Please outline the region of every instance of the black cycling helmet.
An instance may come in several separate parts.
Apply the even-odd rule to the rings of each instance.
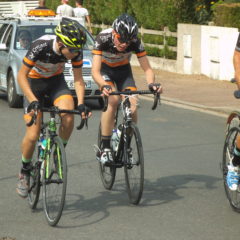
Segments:
[[[74,20],[67,18],[62,18],[61,22],[58,25],[55,29],[55,34],[59,37],[61,42],[63,43],[68,47],[73,48],[82,49],[84,44],[86,43],[86,35],[85,30],[81,24],[75,20]]]
[[[131,16],[125,13],[121,15],[113,22],[112,28],[116,31],[115,32],[120,35],[120,41],[123,42],[127,42],[137,37],[138,31],[138,27],[136,22],[134,18]]]

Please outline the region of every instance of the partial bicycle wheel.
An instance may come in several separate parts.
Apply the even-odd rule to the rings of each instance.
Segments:
[[[35,209],[37,205],[39,198],[41,184],[40,179],[40,163],[38,162],[39,154],[39,146],[36,144],[35,150],[32,159],[32,168],[30,174],[29,181],[29,185],[28,202],[31,209]]]
[[[43,203],[45,215],[49,225],[54,226],[58,223],[61,217],[65,201],[67,181],[67,169],[66,156],[65,149],[61,140],[58,136],[53,138],[53,142],[47,145],[47,149],[48,153],[46,159],[46,164],[44,172],[43,183]],[[48,148],[50,144],[50,149]]]
[[[140,202],[142,195],[144,184],[144,160],[142,143],[140,133],[137,126],[133,123],[132,123],[130,127],[126,129],[126,135],[127,137],[124,148],[124,166],[126,185],[130,203],[138,205],[137,204]]]
[[[228,171],[228,166],[229,162],[233,159],[233,153],[235,145],[236,138],[239,133],[240,129],[238,127],[234,127],[230,129],[229,129],[225,142],[223,151],[222,170],[223,174],[224,186],[226,194],[227,197],[231,206],[235,211],[240,212],[240,187],[235,191],[230,190],[227,184],[227,179],[226,179]]]
[[[226,128],[226,135],[230,129],[234,127],[239,127],[240,125],[240,112],[235,111],[233,112],[228,116]]]
[[[105,189],[110,190],[111,190],[113,185],[115,181],[116,171],[116,167],[114,166],[107,166],[103,164],[99,161],[99,169],[101,180]],[[101,125],[99,126],[98,139],[98,145],[99,149],[102,149],[101,136]]]

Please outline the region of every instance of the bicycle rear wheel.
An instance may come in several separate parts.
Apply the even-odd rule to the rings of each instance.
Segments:
[[[54,226],[58,223],[61,217],[65,201],[67,181],[67,167],[65,149],[61,140],[58,136],[53,138],[53,142],[47,145],[47,149],[46,164],[44,172],[43,183],[43,203],[45,215],[49,225]],[[50,150],[48,146],[49,146],[50,144]]]
[[[144,160],[142,143],[140,133],[137,127],[133,122],[130,127],[126,129],[126,133],[127,137],[124,147],[124,166],[126,185],[130,203],[138,205],[137,204],[140,202],[142,195],[144,183]]]
[[[111,190],[113,185],[115,181],[116,171],[116,167],[114,166],[107,166],[103,164],[99,161],[99,169],[101,180],[105,189],[110,190]],[[99,149],[102,149],[101,136],[101,124],[99,125],[98,140],[98,145]]]
[[[39,147],[36,143],[36,145],[32,159],[32,168],[30,174],[29,181],[29,185],[28,202],[31,209],[35,209],[37,205],[39,198],[41,184],[40,181],[40,163],[38,162],[39,154]]]
[[[236,138],[240,131],[240,130],[238,127],[234,127],[230,129],[229,129],[225,142],[223,151],[222,170],[223,174],[224,186],[225,192],[231,206],[235,211],[240,212],[240,187],[235,191],[230,190],[227,184],[227,179],[226,179],[228,171],[228,165],[231,160],[232,160],[233,156],[233,152],[235,145]]]

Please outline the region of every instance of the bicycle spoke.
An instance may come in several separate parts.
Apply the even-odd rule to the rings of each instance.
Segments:
[[[228,169],[228,165],[231,161],[233,158],[233,153],[236,139],[238,132],[239,134],[239,129],[236,127],[234,127],[230,129],[226,137],[226,140],[224,145],[223,158],[222,166],[224,185],[225,191],[228,199],[231,206],[235,211],[240,212],[240,188],[238,187],[237,191],[234,191],[230,190],[227,184],[227,180],[226,180]]]
[[[137,127],[133,124],[132,123],[131,131],[132,129],[131,137],[128,136],[128,141],[125,145],[125,167],[124,165],[127,189],[130,201],[133,204],[137,204],[140,202],[143,190],[144,178],[144,161],[143,156],[142,145],[141,141],[140,134]]]
[[[99,169],[100,175],[103,185],[107,190],[111,190],[115,180],[116,171],[116,167],[112,166],[106,166],[100,162],[99,163]],[[98,146],[100,150],[101,148],[101,125],[99,126],[98,141]]]
[[[38,161],[39,153],[38,145],[36,145],[33,156],[32,161],[32,169],[30,173],[29,181],[29,185],[28,202],[31,209],[35,209],[37,205],[39,199],[40,191],[40,185],[41,187],[40,178],[40,165]]]

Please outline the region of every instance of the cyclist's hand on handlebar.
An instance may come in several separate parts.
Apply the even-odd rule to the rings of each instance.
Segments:
[[[37,101],[32,101],[27,108],[27,112],[31,117],[31,118],[30,122],[29,122],[25,124],[29,127],[33,125],[34,124],[36,124],[37,115],[40,109],[40,103]]]
[[[80,115],[81,113],[81,116],[83,119],[88,118],[92,115],[91,109],[84,104],[80,104],[77,106],[77,110],[78,108]]]
[[[109,96],[109,95],[112,91],[112,86],[110,85],[103,85],[101,88],[102,96]]]
[[[40,103],[37,101],[32,101],[27,108],[27,112],[29,113],[33,111],[34,112],[38,112],[36,111],[40,110]]]
[[[150,83],[148,86],[149,90],[153,93],[162,93],[162,87],[160,83]]]

